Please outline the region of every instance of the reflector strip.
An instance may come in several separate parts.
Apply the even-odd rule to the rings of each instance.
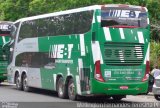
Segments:
[[[104,30],[105,38],[107,41],[111,41],[111,39],[112,41],[110,32],[109,28],[104,27],[103,30]]]

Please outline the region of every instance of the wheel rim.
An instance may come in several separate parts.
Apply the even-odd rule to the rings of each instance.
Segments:
[[[25,89],[27,89],[27,85],[28,87],[27,82],[27,78],[26,75],[23,81],[24,90]]]
[[[60,80],[58,88],[59,95],[61,95],[62,97],[64,89],[63,82],[64,81]]]
[[[69,85],[69,94],[71,97],[75,95],[75,90],[74,89],[75,87],[73,82],[72,81]]]
[[[18,89],[20,86],[20,79],[18,75],[16,78],[16,85]]]
[[[62,95],[63,95],[63,90],[62,85],[63,84],[59,85],[59,94]]]

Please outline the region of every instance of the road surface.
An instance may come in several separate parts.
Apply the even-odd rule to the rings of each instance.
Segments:
[[[137,103],[141,102],[143,103],[140,103],[139,107],[143,107],[146,103],[150,103],[147,105],[153,105],[158,108],[160,105],[159,101],[155,100],[153,95],[154,94],[150,93],[147,95],[129,96],[125,97],[127,98],[122,99],[122,101],[116,102],[111,99],[103,99],[105,98],[96,99],[92,97],[86,98],[80,98],[79,101],[74,102],[67,99],[62,99],[58,98],[57,93],[53,91],[50,91],[38,89],[33,89],[32,92],[28,92],[20,91],[15,88],[15,85],[11,85],[7,83],[4,83],[0,84],[0,101],[1,103],[0,108],[40,108],[75,108],[79,107],[81,108],[88,107],[86,108],[92,107],[99,108],[104,107],[103,104],[106,107],[110,107],[106,105],[110,105],[114,107],[118,107],[112,105],[130,105],[139,102]],[[99,106],[94,106],[96,105],[101,105]],[[11,107],[6,107],[6,106],[10,106]]]

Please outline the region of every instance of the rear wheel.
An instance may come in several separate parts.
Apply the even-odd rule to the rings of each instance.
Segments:
[[[18,74],[16,74],[15,79],[16,87],[18,90],[22,90],[23,89],[22,82],[20,79],[20,75]]]
[[[75,88],[74,80],[72,79],[70,79],[68,85],[68,93],[69,99],[73,100],[77,100],[77,96]]]
[[[155,99],[159,101],[160,101],[160,95],[154,95]]]
[[[27,92],[31,91],[30,90],[30,86],[29,88],[27,80],[27,75],[25,73],[23,76],[23,90]]]
[[[57,88],[58,96],[61,98],[67,98],[68,94],[67,93],[67,89],[65,85],[63,77],[60,77],[58,80],[57,84]]]

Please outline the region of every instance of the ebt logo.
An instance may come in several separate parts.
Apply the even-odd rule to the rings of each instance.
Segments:
[[[126,18],[138,18],[140,13],[142,12],[140,11],[126,10],[110,10],[109,12],[109,16],[112,17]]]
[[[54,45],[50,45],[49,52],[49,58],[63,58],[64,56],[64,55],[68,57],[69,58],[71,58],[71,54],[73,46],[73,44],[63,45],[65,44],[56,44]]]

